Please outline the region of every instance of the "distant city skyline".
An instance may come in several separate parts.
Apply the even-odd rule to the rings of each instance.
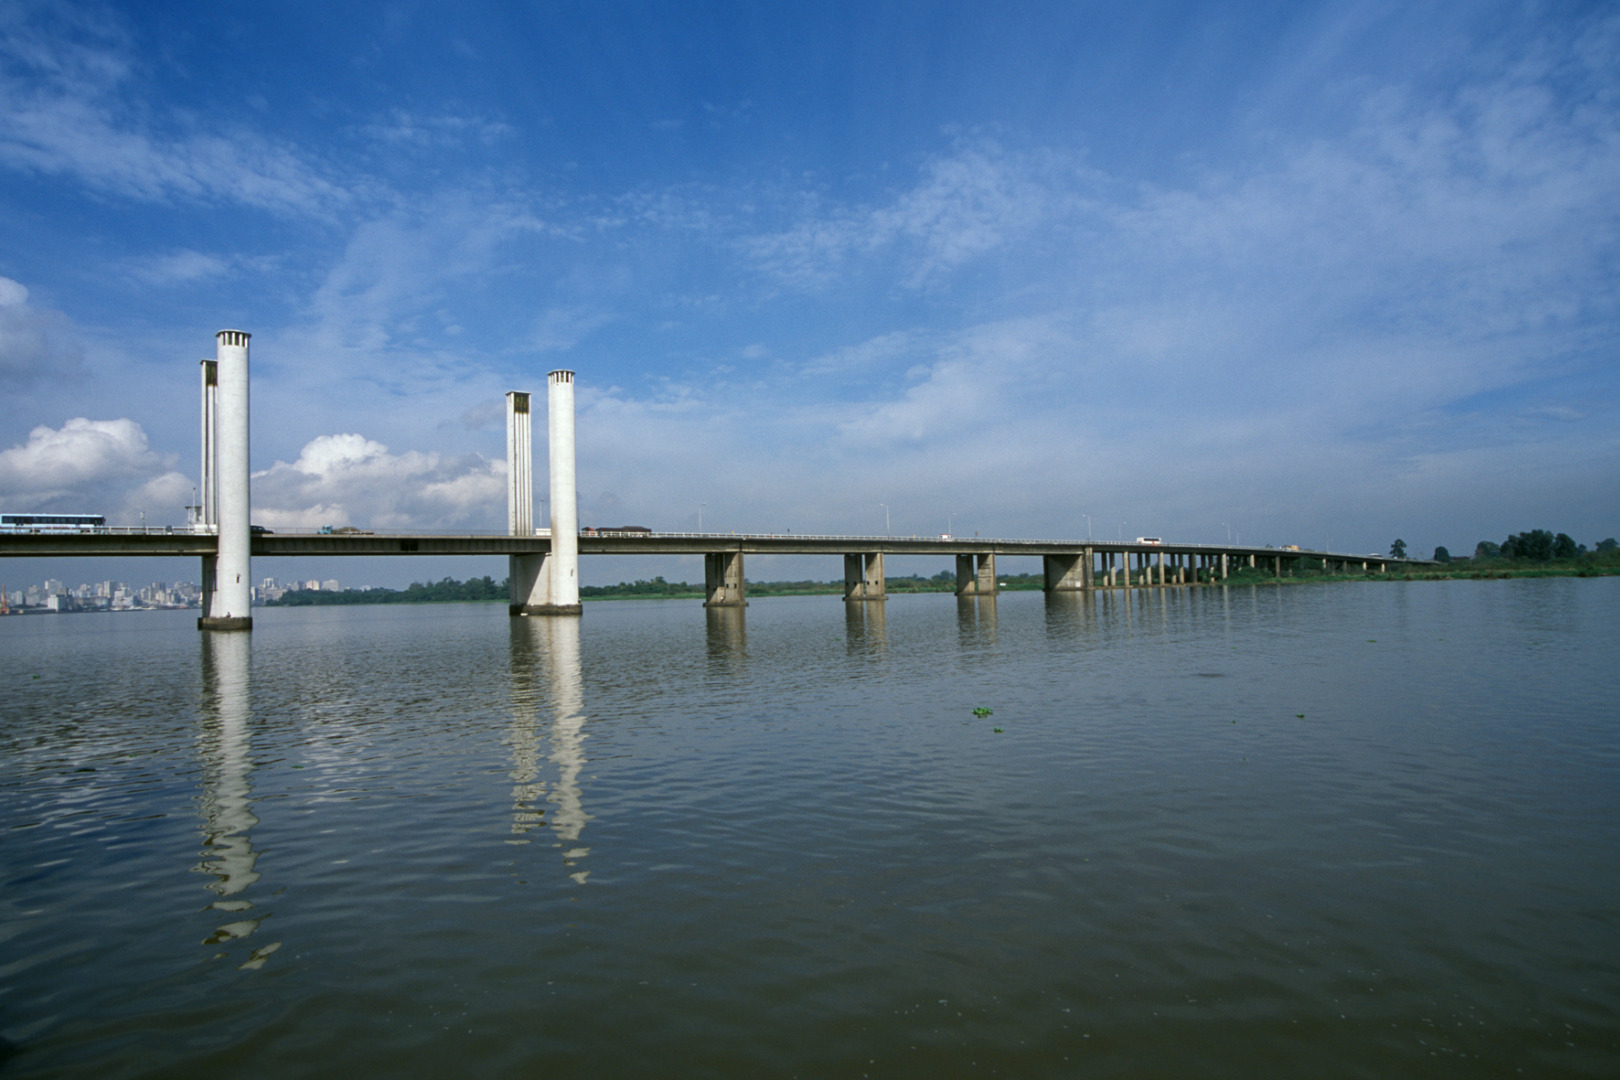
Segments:
[[[1218,9],[1196,4],[614,5],[542,9],[71,4],[22,0],[0,12],[0,467],[0,508],[104,513],[116,523],[182,524],[198,480],[197,366],[224,327],[252,332],[253,520],[267,527],[498,529],[506,519],[502,394],[544,391],[547,370],[577,370],[580,522],[684,529],[1066,537],[1132,535],[1383,552],[1397,536],[1422,554],[1541,527],[1589,542],[1620,532],[1620,290],[1620,16],[1607,4],[1310,3]],[[502,572],[493,561],[375,561],[359,572],[388,584]],[[583,560],[588,582],[684,571],[684,563]],[[63,563],[0,562],[0,578],[62,576]]]
[[[107,579],[69,586],[60,578],[46,578],[40,583],[14,587],[11,583],[0,582],[0,591],[13,609],[37,608],[55,611],[120,610],[169,607],[197,607],[201,596],[201,586],[195,582],[152,582],[146,585],[132,586],[125,582]],[[254,603],[277,599],[287,591],[308,590],[337,592],[344,590],[339,579],[298,579],[287,581],[265,576],[252,588]],[[74,603],[64,605],[51,603],[52,598],[66,598]]]

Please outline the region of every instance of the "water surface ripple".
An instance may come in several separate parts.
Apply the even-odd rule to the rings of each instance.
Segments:
[[[1612,1076],[1620,1072],[1620,614],[1620,579],[1159,590],[1080,597],[897,596],[881,606],[810,597],[757,600],[744,612],[707,612],[692,602],[593,603],[580,620],[510,619],[499,605],[264,610],[252,635],[200,635],[183,612],[0,620],[8,686],[0,712],[0,1076],[467,1076]]]

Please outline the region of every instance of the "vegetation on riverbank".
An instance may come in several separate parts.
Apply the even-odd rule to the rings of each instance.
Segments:
[[[435,583],[414,583],[404,590],[376,588],[329,591],[301,590],[287,592],[266,606],[315,606],[368,604],[462,602],[509,602],[508,579],[497,581],[487,576],[463,582],[447,577]],[[704,587],[684,582],[670,582],[661,576],[606,586],[581,586],[581,600],[656,598],[702,599]],[[803,580],[774,582],[748,581],[746,586],[749,597],[805,595],[843,595],[843,580],[821,581]],[[954,592],[955,572],[945,571],[928,578],[912,575],[887,577],[886,588],[889,593],[925,593]],[[1040,574],[1000,575],[1001,586],[1008,591],[1037,590],[1044,585]]]
[[[1284,562],[1284,577],[1277,578],[1270,567],[1235,569],[1231,582],[1277,581],[1292,582],[1339,580],[1413,580],[1492,579],[1528,577],[1594,577],[1620,574],[1620,543],[1613,538],[1602,540],[1591,551],[1562,532],[1556,535],[1545,529],[1512,535],[1501,545],[1482,540],[1471,557],[1452,557],[1444,546],[1436,549],[1433,563],[1392,563],[1383,574],[1376,569],[1328,572],[1320,559],[1297,559]]]

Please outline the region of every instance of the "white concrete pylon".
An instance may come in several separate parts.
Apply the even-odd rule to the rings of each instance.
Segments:
[[[193,530],[212,535],[217,533],[217,478],[218,472],[217,439],[218,389],[217,359],[202,359],[200,363],[201,383],[201,419],[200,440],[201,452],[198,503],[194,511]],[[204,555],[201,560],[201,611],[204,616],[211,616],[217,573],[217,555]]]
[[[507,406],[508,521],[509,535],[526,536],[533,534],[532,425],[530,409],[530,396],[527,392],[511,391],[506,394]]]
[[[507,408],[508,521],[510,535],[533,536],[532,427],[531,396],[528,392],[511,391],[506,394]],[[514,616],[548,613],[550,605],[550,583],[547,554],[509,555],[509,611]]]
[[[575,424],[574,371],[556,370],[548,374],[548,435],[551,500],[550,557],[550,614],[579,614],[577,491],[575,467]]]
[[[217,410],[215,421],[215,482],[217,486],[216,509],[218,520],[214,586],[211,607],[199,620],[199,629],[222,630],[251,630],[251,544],[249,466],[249,334],[238,330],[222,330],[216,334]]]

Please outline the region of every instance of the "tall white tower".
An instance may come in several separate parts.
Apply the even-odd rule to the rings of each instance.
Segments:
[[[249,480],[249,333],[224,329],[216,334],[217,409],[214,426],[215,466],[211,478],[217,489],[215,507],[218,523],[214,586],[207,611],[198,620],[199,630],[251,630],[251,538]]]
[[[575,420],[574,371],[556,370],[548,374],[548,423],[551,502],[550,606],[552,614],[578,614],[582,611],[579,600],[577,496],[575,462]]]
[[[533,536],[532,423],[531,396],[528,392],[510,391],[507,395],[508,533],[513,536]],[[550,583],[547,553],[532,554],[514,554],[509,556],[509,612],[514,616],[550,613]]]
[[[530,408],[530,394],[511,390],[507,395],[507,439],[509,534],[516,536],[533,536],[532,426]]]
[[[217,476],[218,466],[216,441],[217,433],[218,387],[217,359],[202,359],[200,363],[201,378],[200,485],[197,505],[189,509],[193,515],[192,527],[194,531],[210,535],[217,534]],[[202,614],[211,615],[217,574],[217,555],[204,555],[201,560]]]

